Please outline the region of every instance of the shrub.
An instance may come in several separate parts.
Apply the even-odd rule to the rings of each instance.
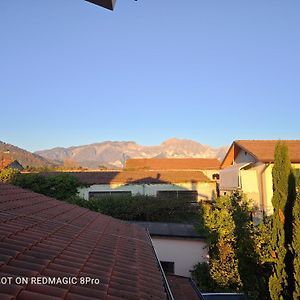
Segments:
[[[39,193],[62,200],[65,200],[77,195],[77,190],[79,186],[81,186],[77,178],[68,174],[64,174],[44,176],[36,173],[34,174],[19,174],[16,178],[14,183],[20,187],[29,189],[35,192]]]
[[[6,168],[8,169],[3,169],[0,173],[0,182],[9,183],[14,183],[17,176],[19,172],[18,170],[10,168]]]

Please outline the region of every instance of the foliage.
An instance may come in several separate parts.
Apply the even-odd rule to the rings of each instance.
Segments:
[[[207,288],[213,288],[214,291],[225,291],[223,292],[238,291],[242,289],[242,283],[238,269],[238,260],[235,251],[237,246],[236,243],[236,238],[234,233],[235,229],[235,222],[234,222],[232,205],[230,197],[225,196],[217,199],[215,206],[204,206],[204,212],[205,224],[209,232],[208,238],[209,248],[209,264],[208,268],[211,279],[211,284]],[[204,265],[199,265],[200,269],[207,267]],[[194,274],[200,271],[195,270]],[[204,279],[206,283],[208,280]],[[205,287],[200,287],[201,289]]]
[[[184,198],[168,198],[137,195],[139,196],[133,196],[105,197],[100,200],[95,198],[90,199],[89,201],[83,200],[89,209],[96,211],[124,220],[145,221],[178,222],[191,221],[199,218],[200,210],[199,205],[190,202]],[[82,205],[82,201],[76,204]]]
[[[293,210],[293,236],[292,247],[294,258],[293,262],[294,278],[295,288],[294,286],[294,291],[293,295],[294,299],[299,299],[300,297],[300,179],[298,179],[297,190],[298,193],[297,196]]]
[[[270,227],[268,222],[262,224],[258,226],[254,226],[251,219],[251,214],[252,208],[246,200],[237,193],[229,197],[225,196],[217,199],[214,206],[206,206],[204,209],[204,220],[208,233],[209,255],[209,263],[203,263],[196,265],[192,273],[194,279],[202,291],[215,292],[243,292],[247,294],[247,299],[269,299],[268,288],[268,277],[270,273],[270,254],[267,250],[270,233]]]
[[[0,173],[0,182],[9,183],[14,183],[15,180],[19,171],[15,169],[11,168],[6,168],[8,169],[3,169]]]
[[[210,270],[209,265],[207,262],[203,262],[195,265],[194,268],[191,273],[193,279],[202,292],[212,291],[216,291],[217,289],[218,288],[214,286],[214,282],[211,277],[210,274],[211,273]]]
[[[272,172],[273,180],[273,195],[272,202],[274,210],[272,221],[272,239],[271,239],[273,263],[273,271],[269,281],[269,288],[271,299],[290,299],[290,293],[288,268],[286,264],[288,256],[288,245],[290,234],[287,233],[287,229],[291,230],[287,225],[291,222],[290,213],[286,213],[291,210],[293,198],[294,196],[289,187],[289,182],[291,182],[291,164],[288,155],[288,150],[286,145],[280,142],[276,145],[274,165]]]
[[[89,209],[98,212],[117,218],[125,220],[141,221],[181,222],[198,220],[201,212],[199,205],[192,203],[183,197],[179,198],[169,198],[146,196],[133,196],[107,197],[100,199],[93,198],[88,201],[79,197],[77,194],[78,187],[81,185],[77,179],[70,174],[64,173],[57,175],[42,175],[35,173],[30,174],[21,174],[16,177],[15,184],[23,188],[29,189],[35,192],[66,201]]]
[[[73,176],[69,174],[50,175],[46,176],[35,173],[30,174],[19,174],[15,180],[15,184],[23,188],[26,188],[38,193],[39,193],[62,200],[65,200],[77,195],[77,188],[81,185],[77,179]]]
[[[251,213],[253,209],[250,205],[246,200],[247,199],[242,199],[241,195],[237,194],[231,197],[231,203],[233,211],[233,216],[235,227],[234,234],[236,238],[236,251],[235,251],[238,261],[238,269],[239,273],[242,283],[242,288],[244,292],[248,294],[248,299],[262,299],[260,281],[261,283],[260,272],[259,273],[260,267],[258,256],[255,250],[254,238],[254,227],[253,223],[251,219]]]

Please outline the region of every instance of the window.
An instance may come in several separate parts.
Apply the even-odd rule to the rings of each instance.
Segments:
[[[212,175],[212,179],[215,180],[219,180],[219,175],[220,174],[216,173]]]
[[[198,195],[197,191],[179,190],[175,191],[158,191],[157,194],[158,197],[167,198],[187,198],[185,199],[196,201],[198,196]]]
[[[160,261],[162,267],[165,273],[174,274],[174,262],[162,261]]]
[[[100,192],[89,192],[89,199],[93,198],[97,199],[101,199],[109,197],[117,197],[132,196],[132,195],[131,191],[102,191]]]

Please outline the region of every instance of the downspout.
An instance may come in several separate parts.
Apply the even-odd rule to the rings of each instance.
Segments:
[[[259,171],[260,182],[261,190],[261,205],[263,213],[264,216],[265,214],[265,203],[264,190],[264,186],[263,177],[262,175],[269,166],[271,164],[269,163],[265,165],[261,171]]]
[[[158,265],[158,266],[163,278],[163,284],[167,295],[167,299],[170,300],[175,300],[172,293],[166,277],[160,262],[157,255],[156,251],[153,245],[151,237],[149,232],[148,229],[145,229],[149,238],[149,239],[151,242],[152,248],[154,252]]]

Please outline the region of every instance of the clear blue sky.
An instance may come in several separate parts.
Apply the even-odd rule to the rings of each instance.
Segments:
[[[264,0],[191,1],[167,0],[118,0],[115,11],[111,12],[82,0],[28,0],[24,1],[2,0],[0,4],[0,93],[1,113],[0,140],[14,144],[31,151],[59,146],[67,146],[85,144],[107,140],[132,140],[145,145],[158,144],[169,137],[188,138],[214,146],[230,144],[234,139],[300,139],[300,1]]]

